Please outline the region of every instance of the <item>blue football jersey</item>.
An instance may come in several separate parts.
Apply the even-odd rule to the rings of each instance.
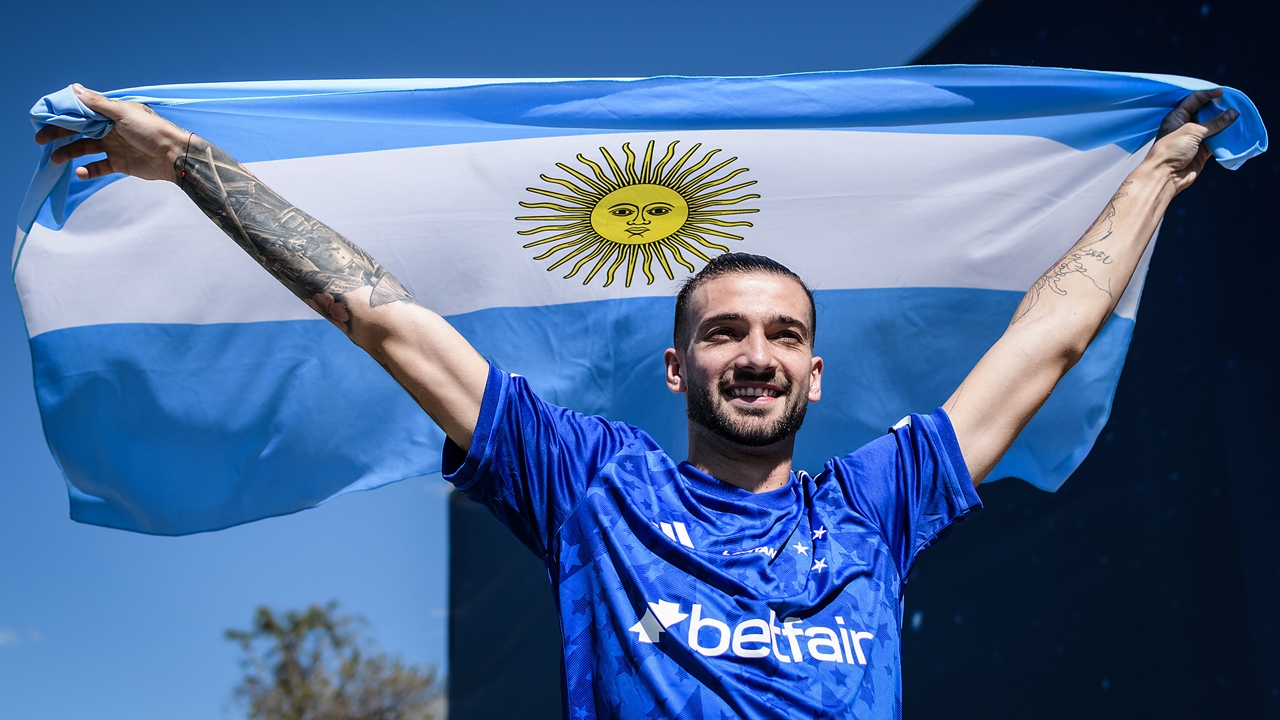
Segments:
[[[445,476],[470,499],[483,504],[546,564],[556,598],[563,640],[565,709],[569,718],[899,718],[901,714],[900,644],[902,588],[915,556],[956,522],[981,507],[945,412],[908,416],[884,436],[849,455],[829,461],[817,476],[796,472],[784,488],[754,495],[671,458],[643,430],[541,402],[522,377],[491,369],[470,452],[446,444]]]

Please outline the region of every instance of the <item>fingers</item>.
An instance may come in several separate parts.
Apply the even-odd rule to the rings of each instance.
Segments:
[[[50,125],[46,125],[39,130],[35,136],[35,141],[42,146],[58,139],[77,134],[77,131]]]
[[[1188,123],[1194,121],[1197,112],[1207,104],[1222,96],[1223,91],[1219,88],[1208,90],[1201,90],[1193,92],[1182,99],[1163,119],[1157,133],[1157,140],[1179,129]]]
[[[1180,112],[1188,119],[1193,118],[1198,111],[1213,100],[1222,96],[1223,92],[1221,88],[1216,88],[1208,90],[1202,90],[1196,91],[1185,97],[1175,109],[1175,112]]]
[[[83,139],[60,148],[53,152],[49,159],[55,164],[61,164],[73,159],[87,155],[107,152],[101,140]]]
[[[1198,177],[1212,155],[1212,151],[1208,147],[1201,145],[1195,156],[1186,168],[1192,175]]]
[[[99,93],[89,90],[78,84],[73,84],[72,87],[78,98],[86,107],[107,117],[113,121],[118,121],[123,114],[123,110],[118,102],[109,99]],[[37,132],[35,139],[38,144],[44,145],[59,139],[78,134],[75,130],[50,125],[46,125]],[[65,162],[67,158],[54,162]]]
[[[1238,111],[1233,108],[1228,108],[1202,125],[1195,122],[1187,122],[1165,134],[1170,135],[1189,135],[1194,137],[1197,143],[1202,143],[1207,138],[1217,134],[1233,123],[1239,116]],[[1200,150],[1206,150],[1202,145]]]
[[[92,179],[115,173],[111,165],[110,159],[104,159],[76,168],[75,174],[79,179],[84,180]]]
[[[1237,119],[1239,115],[1238,111],[1233,108],[1229,108],[1203,124],[1206,130],[1206,137],[1215,135],[1223,130],[1230,125]]]
[[[105,116],[114,121],[120,120],[123,114],[125,104],[108,98],[75,82],[71,87],[79,100],[88,108]]]
[[[1205,166],[1212,155],[1208,149],[1202,146],[1188,164],[1178,173],[1183,177],[1178,181],[1181,186],[1179,190],[1184,189],[1194,183],[1204,171]]]

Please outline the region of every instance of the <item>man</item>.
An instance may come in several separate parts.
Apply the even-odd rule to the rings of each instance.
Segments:
[[[677,300],[673,347],[664,353],[667,387],[688,397],[689,458],[678,464],[640,429],[544,404],[522,378],[489,366],[443,318],[416,304],[397,280],[361,249],[274,193],[222,150],[137,106],[76,88],[83,103],[117,123],[103,140],[80,140],[53,154],[57,163],[99,151],[108,156],[77,171],[86,178],[117,172],[177,183],[205,213],[264,267],[383,365],[448,434],[443,470],[462,492],[485,505],[545,562],[556,593],[564,647],[565,707],[572,717],[895,717],[900,716],[899,637],[902,588],[916,554],[981,505],[975,490],[1069,368],[1079,359],[1114,308],[1171,198],[1194,182],[1210,156],[1202,141],[1236,119],[1230,110],[1202,125],[1189,121],[1218,91],[1193,92],[1166,118],[1147,158],[1125,181],[1090,229],[1028,292],[1006,331],[941,409],[902,419],[886,436],[810,475],[791,470],[793,445],[808,403],[821,399],[823,361],[813,354],[816,317],[811,293],[791,271],[767,258],[735,254],[718,257],[684,285]],[[69,132],[47,127],[36,138],[46,143]]]

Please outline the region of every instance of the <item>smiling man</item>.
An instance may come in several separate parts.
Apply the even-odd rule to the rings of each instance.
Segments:
[[[813,355],[816,314],[812,294],[799,277],[772,259],[740,253],[719,256],[683,286],[677,298],[672,347],[664,353],[668,388],[687,397],[690,461],[714,477],[735,477],[734,484],[757,493],[776,489],[790,482],[793,441],[803,422],[808,403],[820,400],[823,360]],[[769,448],[777,451],[741,453],[744,448]]]
[[[1147,159],[1128,177],[1087,232],[1027,293],[1004,334],[941,409],[904,418],[883,437],[811,474],[792,469],[793,447],[808,403],[820,400],[824,362],[814,355],[816,316],[812,295],[795,273],[767,258],[736,253],[717,257],[683,285],[677,299],[673,346],[664,355],[668,389],[687,395],[689,456],[679,463],[639,428],[546,404],[521,377],[489,365],[442,317],[415,303],[398,281],[363,250],[280,197],[219,148],[167,122],[145,108],[76,88],[84,104],[115,121],[115,129],[101,140],[80,140],[54,153],[56,163],[100,151],[108,156],[77,171],[84,178],[116,172],[177,183],[206,214],[260,264],[383,365],[446,432],[445,474],[465,495],[483,504],[545,562],[556,595],[563,639],[565,708],[571,718],[738,717],[900,717],[899,635],[902,589],[916,555],[981,504],[975,490],[1111,315],[1171,198],[1194,182],[1210,155],[1202,141],[1236,119],[1230,110],[1200,126],[1190,119],[1220,91],[1193,92],[1165,120]],[[642,235],[648,224],[666,222],[672,209],[645,198],[617,198],[606,210],[625,234]],[[47,127],[36,138],[48,143],[71,132]]]

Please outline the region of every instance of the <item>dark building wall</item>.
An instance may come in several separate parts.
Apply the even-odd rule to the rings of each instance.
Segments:
[[[1150,270],[1136,331],[1108,426],[1090,456],[1059,493],[1048,494],[1016,481],[997,482],[981,490],[987,509],[921,557],[907,590],[904,641],[904,709],[906,717],[1280,718],[1280,473],[1270,457],[1278,410],[1280,246],[1270,218],[1280,199],[1280,157],[1264,155],[1233,174],[1216,167],[1171,207]],[[1278,118],[1275,29],[1280,3],[1042,3],[987,0],[920,59],[921,63],[1003,63],[1184,74],[1232,85],[1252,96],[1266,120]],[[480,508],[455,495],[451,503],[450,709],[453,720],[560,717],[559,634],[542,564]]]
[[[449,683],[449,720],[485,720],[504,718],[559,720],[561,716],[561,646],[558,620],[546,571],[541,562],[484,508],[454,491],[449,500],[450,550]]]
[[[907,591],[904,651],[904,708],[906,717],[1280,718],[1280,472],[1271,457],[1278,425],[1280,243],[1273,218],[1280,196],[1280,157],[1268,153],[1233,173],[1216,166],[1172,204],[1152,262],[1135,332],[1108,426],[1084,464],[1056,495],[1009,480],[982,489],[987,510],[922,557]],[[1237,87],[1254,99],[1265,121],[1280,118],[1277,39],[1280,2],[1038,2],[986,0],[919,59],[918,63],[996,63],[1181,74]]]

